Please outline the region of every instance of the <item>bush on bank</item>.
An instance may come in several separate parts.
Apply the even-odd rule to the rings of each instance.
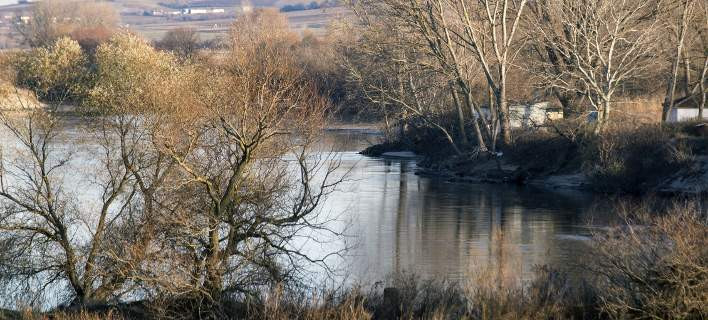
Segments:
[[[694,164],[698,156],[708,154],[708,141],[699,122],[664,124],[652,123],[634,124],[622,122],[611,122],[600,135],[593,134],[591,126],[578,124],[574,121],[558,121],[547,127],[516,131],[514,144],[500,148],[504,155],[497,159],[490,154],[474,152],[474,145],[467,146],[466,151],[459,155],[452,150],[444,148],[444,139],[440,133],[432,128],[410,127],[405,139],[395,137],[364,150],[363,154],[376,156],[388,151],[412,150],[425,156],[425,160],[419,163],[423,170],[461,177],[478,174],[481,168],[492,168],[482,173],[492,175],[499,169],[497,165],[489,166],[487,162],[499,160],[501,164],[518,169],[502,173],[504,180],[524,183],[532,179],[561,174],[582,174],[593,191],[604,193],[637,194],[649,193],[673,174]]]

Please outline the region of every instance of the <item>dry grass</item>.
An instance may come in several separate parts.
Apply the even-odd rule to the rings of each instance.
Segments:
[[[693,151],[682,136],[683,128],[693,124],[667,125],[650,124],[636,125],[616,122],[611,125],[599,136],[589,136],[581,142],[580,155],[583,160],[583,171],[590,178],[595,189],[602,192],[614,192],[639,194],[648,192],[669,176],[677,171],[690,165],[694,160]]]
[[[655,124],[661,121],[663,97],[656,95],[650,96],[635,98],[626,98],[616,102],[616,107],[613,111],[612,117],[624,121],[630,120],[628,121],[643,123],[651,123]]]
[[[619,319],[705,319],[708,315],[708,221],[706,215],[702,214],[700,204],[695,202],[680,202],[672,204],[664,211],[656,211],[657,204],[650,202],[636,203],[623,203],[618,208],[620,214],[625,218],[623,223],[610,229],[608,232],[596,235],[593,244],[593,256],[590,267],[592,273],[598,276],[597,291],[602,310],[612,318]]]
[[[663,182],[681,169],[689,167],[695,163],[697,156],[704,155],[707,149],[705,139],[695,132],[696,123],[659,124],[617,120],[611,122],[600,135],[592,134],[589,127],[570,121],[558,121],[550,129],[519,133],[514,146],[506,152],[506,161],[520,166],[523,177],[542,177],[554,174],[569,174],[582,173],[589,179],[590,187],[595,191],[604,193],[641,194],[651,193]]]

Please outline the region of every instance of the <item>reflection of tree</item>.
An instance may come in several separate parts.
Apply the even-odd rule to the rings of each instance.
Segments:
[[[529,266],[546,260],[550,245],[556,245],[553,236],[558,233],[573,233],[577,231],[575,226],[583,224],[578,208],[579,204],[572,198],[565,198],[561,195],[525,188],[491,185],[469,185],[449,183],[425,179],[418,180],[422,187],[417,191],[407,188],[406,178],[402,174],[399,188],[394,255],[395,272],[410,266],[406,263],[421,261],[428,264],[418,264],[424,273],[445,273],[463,271],[470,263],[484,265],[491,263],[495,272],[503,276],[497,281],[505,281],[518,278],[523,265]],[[415,228],[404,223],[409,219],[418,219],[419,227]],[[417,245],[421,246],[422,251],[415,251]],[[533,250],[523,250],[529,244]],[[464,256],[469,256],[471,260],[465,260]],[[407,234],[409,239],[403,239]]]
[[[396,273],[401,272],[400,263],[401,256],[400,252],[401,234],[404,228],[404,222],[407,209],[407,198],[408,190],[407,186],[408,176],[407,177],[409,163],[403,160],[400,164],[399,187],[396,221],[394,251],[394,270]]]

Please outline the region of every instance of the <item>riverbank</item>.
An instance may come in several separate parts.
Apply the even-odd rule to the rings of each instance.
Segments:
[[[456,182],[483,183],[511,183],[557,189],[573,189],[597,192],[641,195],[648,194],[667,194],[696,195],[708,193],[708,123],[683,123],[660,126],[646,124],[634,127],[614,127],[601,136],[575,136],[571,138],[560,133],[543,130],[522,133],[514,145],[504,149],[500,156],[484,153],[466,152],[455,154],[440,147],[432,148],[421,143],[412,145],[401,142],[386,142],[369,147],[361,153],[368,156],[381,156],[391,152],[413,151],[425,158],[418,163],[417,174],[444,178]]]

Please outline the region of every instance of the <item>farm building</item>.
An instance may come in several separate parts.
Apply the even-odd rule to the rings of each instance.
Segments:
[[[561,109],[552,105],[550,102],[539,102],[541,103],[529,104],[513,105],[509,106],[511,128],[529,128],[542,126],[549,120],[563,119],[563,114]],[[488,118],[490,116],[488,108],[484,107],[481,110],[483,115]]]
[[[668,122],[681,122],[686,121],[693,120],[697,118],[699,113],[699,109],[695,107],[674,107],[669,113],[667,119]],[[708,112],[704,111],[703,118],[704,120],[708,120]]]
[[[541,103],[521,105],[514,105],[509,107],[510,119],[512,128],[528,128],[540,126],[544,124],[549,120],[557,120],[563,118],[563,114],[561,109],[552,105],[548,102],[541,102]]]

